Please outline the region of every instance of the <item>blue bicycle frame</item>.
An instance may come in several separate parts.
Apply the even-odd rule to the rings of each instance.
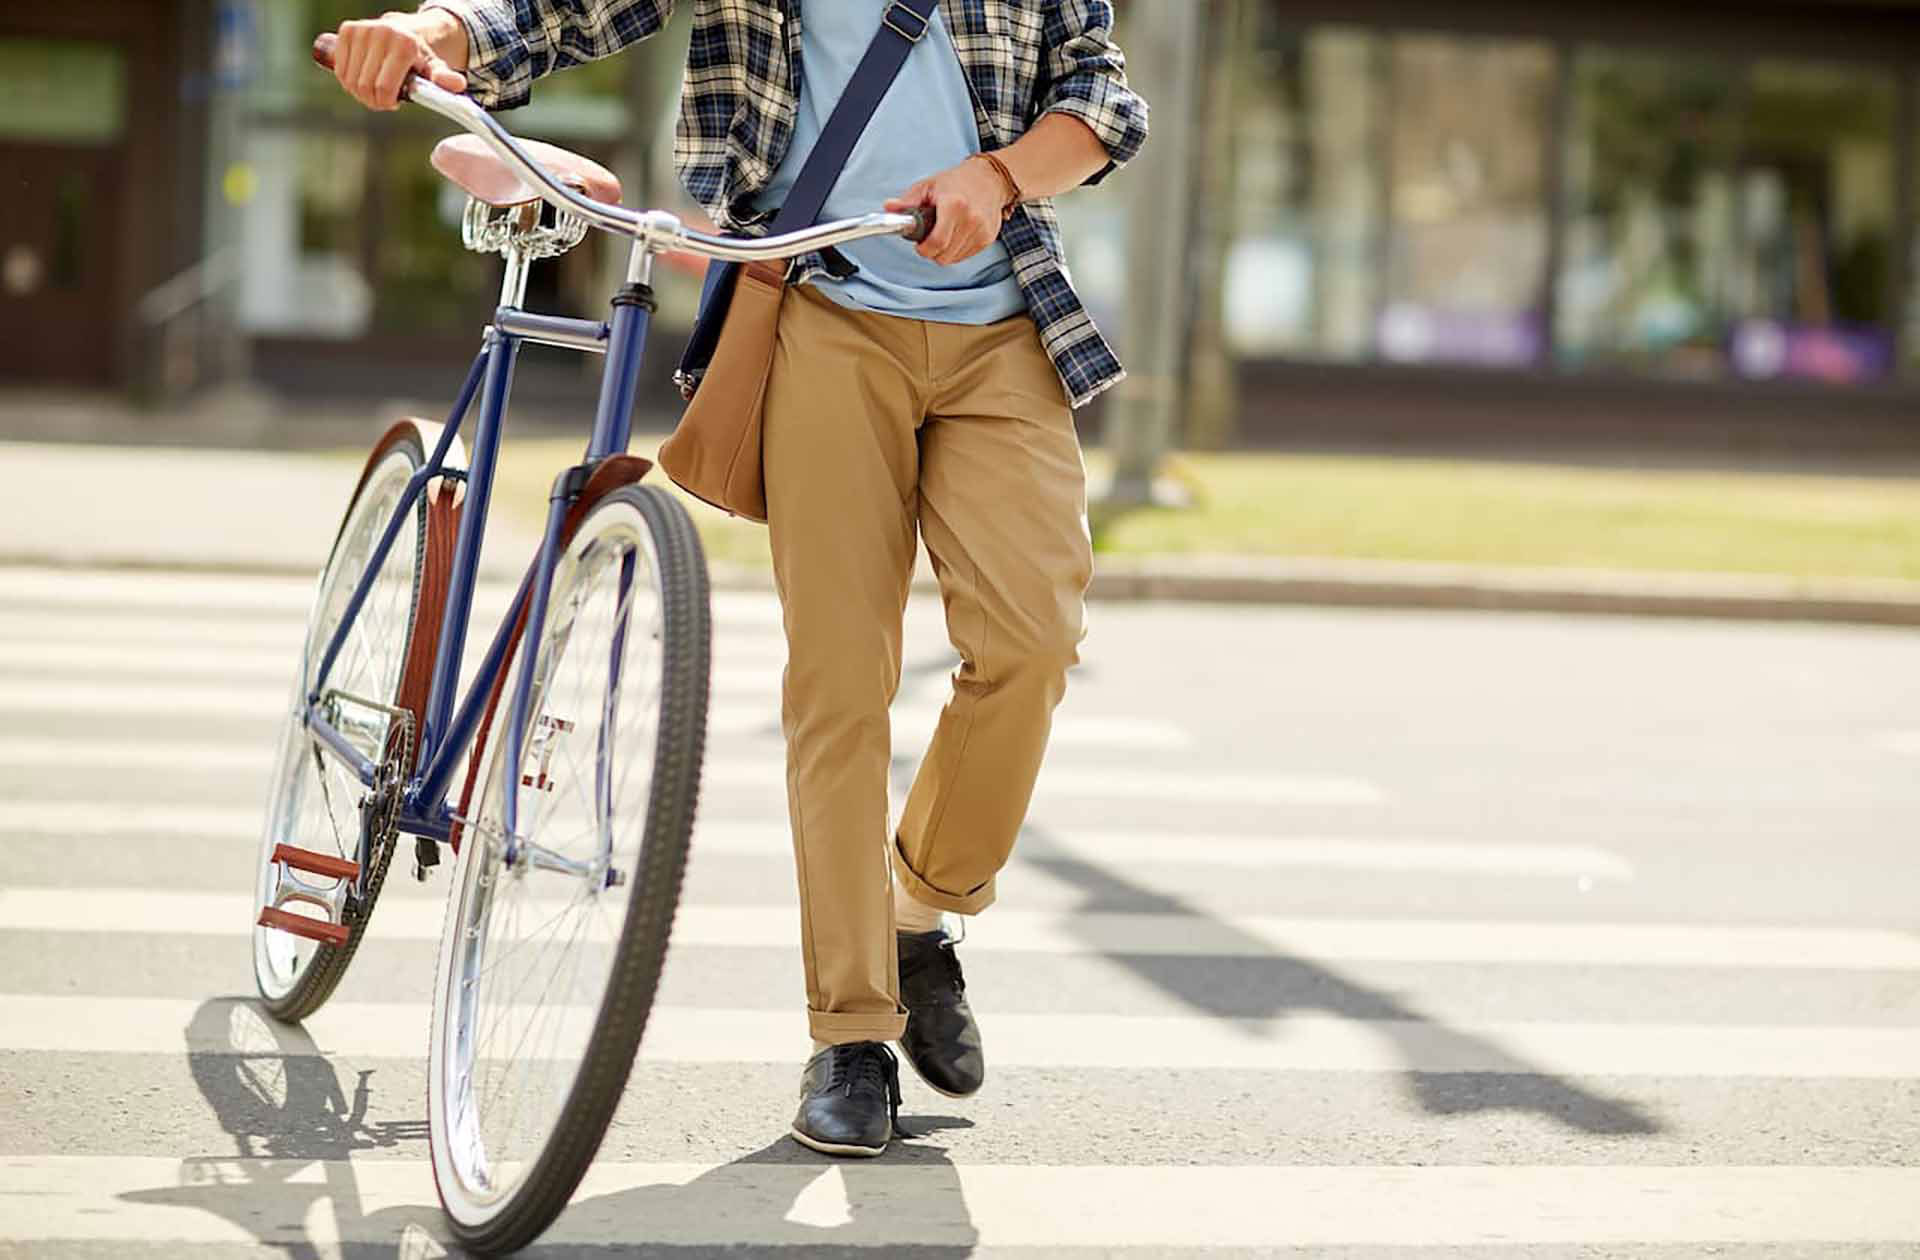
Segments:
[[[390,551],[430,481],[448,475],[443,463],[478,394],[480,406],[468,479],[467,503],[458,531],[447,602],[418,743],[417,769],[401,793],[398,830],[447,843],[455,817],[447,799],[459,762],[481,725],[493,680],[516,645],[515,627],[522,601],[529,601],[519,638],[538,643],[567,512],[597,461],[628,451],[633,404],[654,301],[646,276],[646,256],[636,249],[635,275],[614,299],[610,321],[600,322],[534,314],[506,304],[498,309],[450,413],[437,446],[409,480],[328,643],[300,716],[314,738],[373,790],[380,768],[328,720],[322,705],[327,679]],[[606,354],[594,424],[582,463],[556,478],[540,547],[469,688],[455,709],[455,692],[470,623],[479,560],[513,372],[521,344],[529,341]],[[507,731],[506,764],[517,766],[536,663],[532,651],[522,654]],[[509,837],[515,836],[515,793],[508,792],[504,822]]]

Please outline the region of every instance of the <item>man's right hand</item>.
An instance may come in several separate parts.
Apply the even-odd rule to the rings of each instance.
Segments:
[[[394,110],[399,105],[399,91],[409,73],[419,71],[439,87],[452,92],[465,92],[467,82],[461,71],[467,60],[467,33],[460,19],[444,9],[429,9],[416,13],[388,13],[376,19],[346,22],[339,28],[334,60],[334,75],[350,95],[373,110]]]

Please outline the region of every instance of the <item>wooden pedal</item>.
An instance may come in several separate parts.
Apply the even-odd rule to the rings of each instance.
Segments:
[[[272,860],[293,869],[340,880],[351,880],[357,877],[360,869],[357,862],[339,857],[302,849],[279,843],[273,853]]]
[[[278,929],[297,936],[338,947],[346,945],[351,936],[351,929],[344,925],[336,924],[275,908],[266,908],[261,911],[258,921],[260,925]]]

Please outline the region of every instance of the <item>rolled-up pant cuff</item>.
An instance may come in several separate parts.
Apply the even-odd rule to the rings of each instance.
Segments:
[[[978,914],[994,902],[996,895],[996,885],[993,879],[969,894],[955,895],[934,887],[912,869],[896,837],[892,847],[893,867],[901,884],[916,901],[939,910],[966,915]]]
[[[866,1041],[895,1042],[904,1034],[907,1016],[904,1010],[894,1015],[834,1013],[808,1009],[810,1034],[814,1040],[834,1045]]]

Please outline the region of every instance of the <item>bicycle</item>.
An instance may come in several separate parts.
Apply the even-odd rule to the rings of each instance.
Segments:
[[[640,484],[652,464],[628,453],[631,414],[653,303],[652,262],[668,249],[737,262],[784,259],[875,235],[926,236],[931,215],[873,214],[766,239],[727,238],[690,229],[670,213],[621,208],[617,179],[583,157],[513,137],[469,98],[412,77],[402,95],[467,132],[441,142],[433,164],[470,193],[461,229],[467,246],[504,257],[500,301],[445,424],[403,419],[374,444],[321,574],[270,790],[256,891],[253,970],[265,1010],[292,1023],[320,1009],[355,958],[402,834],[413,836],[417,879],[454,851],[429,1038],[428,1133],[435,1184],[454,1236],[477,1252],[512,1251],[536,1238],[562,1210],[596,1153],[629,1077],[663,964],[697,806],[709,690],[711,621],[705,560],[688,512],[658,486]],[[601,392],[583,460],[555,477],[542,541],[466,692],[455,702],[515,356],[529,342],[605,355]],[[602,322],[521,310],[530,262],[570,250],[593,228],[631,240],[627,275]],[[479,398],[471,460],[459,435]],[[313,57],[330,68],[334,36],[320,36]],[[462,754],[468,765],[456,806],[450,798]]]

